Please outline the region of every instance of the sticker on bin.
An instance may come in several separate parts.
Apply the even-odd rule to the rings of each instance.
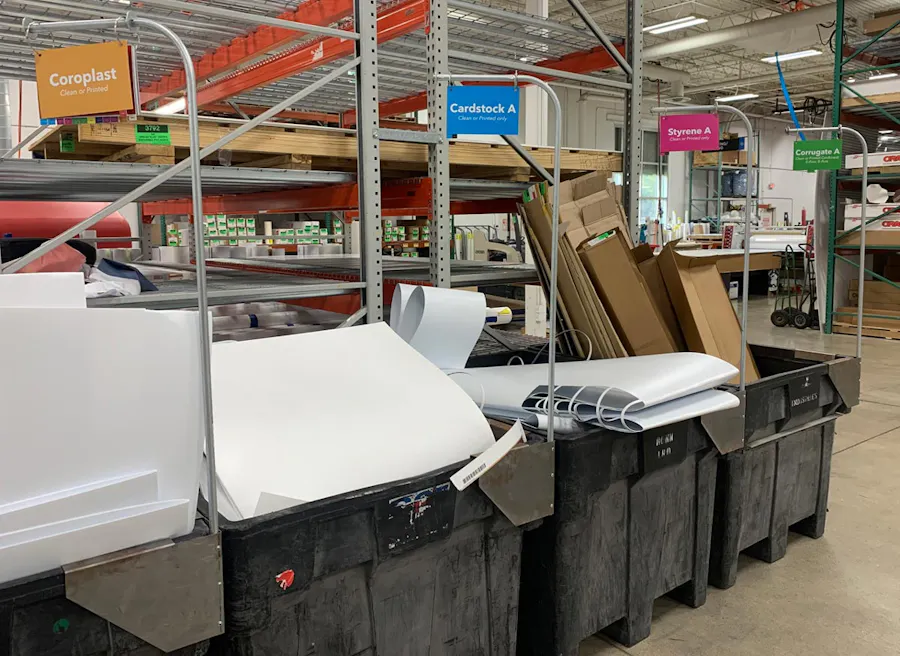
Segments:
[[[289,569],[282,572],[275,577],[275,581],[277,582],[279,586],[282,590],[286,590],[292,586],[294,581],[295,575],[293,570]]]
[[[451,481],[456,488],[461,491],[465,489],[479,478],[499,461],[520,442],[525,442],[525,434],[521,422],[517,420],[507,433],[494,444],[451,477]]]

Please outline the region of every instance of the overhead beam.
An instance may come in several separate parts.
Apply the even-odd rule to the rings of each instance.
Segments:
[[[549,69],[547,73],[535,74],[535,76],[548,81],[555,79],[551,71],[555,70],[573,73],[590,73],[615,67],[619,65],[601,45],[590,50],[571,53],[559,58],[542,60],[534,64],[533,68]],[[427,92],[422,92],[380,103],[380,116],[385,118],[427,109]],[[355,112],[349,111],[343,115],[344,128],[354,126],[356,122]],[[621,54],[625,49],[625,45],[620,45],[616,47]]]
[[[302,32],[267,26],[261,26],[245,36],[236,38],[212,52],[204,55],[194,63],[198,81],[230,72],[244,64],[297,41],[307,36]],[[328,26],[353,15],[353,0],[307,0],[295,10],[281,13],[277,18],[294,22]],[[178,95],[184,89],[185,77],[183,68],[141,88],[141,103],[148,103],[172,94]]]
[[[215,82],[198,91],[198,105],[202,106],[223,101],[229,98],[298,74],[316,67],[353,55],[355,51],[355,41],[338,37],[324,37],[304,46],[275,55],[260,63]],[[422,27],[425,19],[425,0],[406,0],[380,11],[378,18],[378,43],[396,38]]]

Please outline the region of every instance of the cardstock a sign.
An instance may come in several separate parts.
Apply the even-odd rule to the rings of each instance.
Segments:
[[[793,170],[813,171],[822,170],[837,170],[842,168],[842,139],[832,139],[830,140],[810,140],[794,142]]]
[[[665,115],[660,117],[660,153],[684,151],[717,151],[719,147],[719,125],[718,116],[714,114],[685,114],[681,115]]]
[[[131,76],[129,49],[126,43],[118,41],[39,51],[35,52],[35,65],[40,119],[44,119],[114,113],[134,110],[134,94]]]
[[[519,130],[519,88],[511,86],[451,86],[448,90],[447,135],[469,134],[517,135]]]

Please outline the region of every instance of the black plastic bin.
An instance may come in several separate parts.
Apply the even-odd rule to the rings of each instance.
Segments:
[[[663,428],[677,434],[675,454],[653,465],[646,452],[666,430],[627,434],[600,429],[579,435],[559,435],[556,444],[556,499],[554,515],[524,535],[519,621],[519,654],[531,656],[577,656],[579,642],[601,630],[628,647],[649,636],[654,599],[667,594],[693,607],[700,607],[706,599],[717,453],[698,419]]]
[[[156,656],[164,653],[125,630],[67,599],[65,574],[61,568],[48,572],[0,585],[0,656]],[[209,640],[168,653],[174,656],[202,656],[208,652]],[[199,524],[193,535],[207,534],[205,525]]]
[[[736,583],[739,556],[741,552],[768,562],[776,561],[785,556],[789,529],[816,539],[824,535],[835,424],[835,419],[859,402],[859,359],[751,345],[761,378],[747,386],[744,448],[719,457],[715,513],[711,550],[710,583],[720,588],[729,588]]]
[[[460,493],[448,480],[464,462],[421,477],[340,496],[238,522],[222,523],[226,634],[213,640],[211,653],[247,656],[317,655],[326,656],[416,656],[448,654],[507,656],[515,653],[522,532],[499,513],[475,484]]]

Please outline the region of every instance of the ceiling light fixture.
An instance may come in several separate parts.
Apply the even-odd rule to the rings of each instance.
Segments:
[[[822,55],[821,51],[814,49],[809,49],[807,50],[799,51],[791,53],[781,54],[771,56],[762,58],[761,61],[767,63],[774,64],[777,62],[783,62],[798,59]]]
[[[849,77],[846,82],[851,84],[856,82],[856,78],[853,77]]]
[[[709,19],[690,16],[684,18],[659,24],[644,28],[644,31],[649,31],[652,35],[657,35],[673,31],[684,29],[702,24],[707,23]]]
[[[773,115],[781,115],[790,113],[790,109],[781,109],[773,111]],[[794,113],[797,114],[805,112],[805,108],[795,108]]]
[[[715,98],[715,102],[726,102],[744,100],[754,99],[759,97],[759,94],[751,93],[746,93],[729,96]]]
[[[892,78],[897,76],[897,73],[885,73],[883,74],[873,75],[868,78],[869,81]]]
[[[157,108],[154,112],[158,114],[170,115],[182,112],[186,107],[186,99],[182,97]]]
[[[893,133],[893,130],[889,129],[879,129],[879,133],[882,134],[889,134]]]

